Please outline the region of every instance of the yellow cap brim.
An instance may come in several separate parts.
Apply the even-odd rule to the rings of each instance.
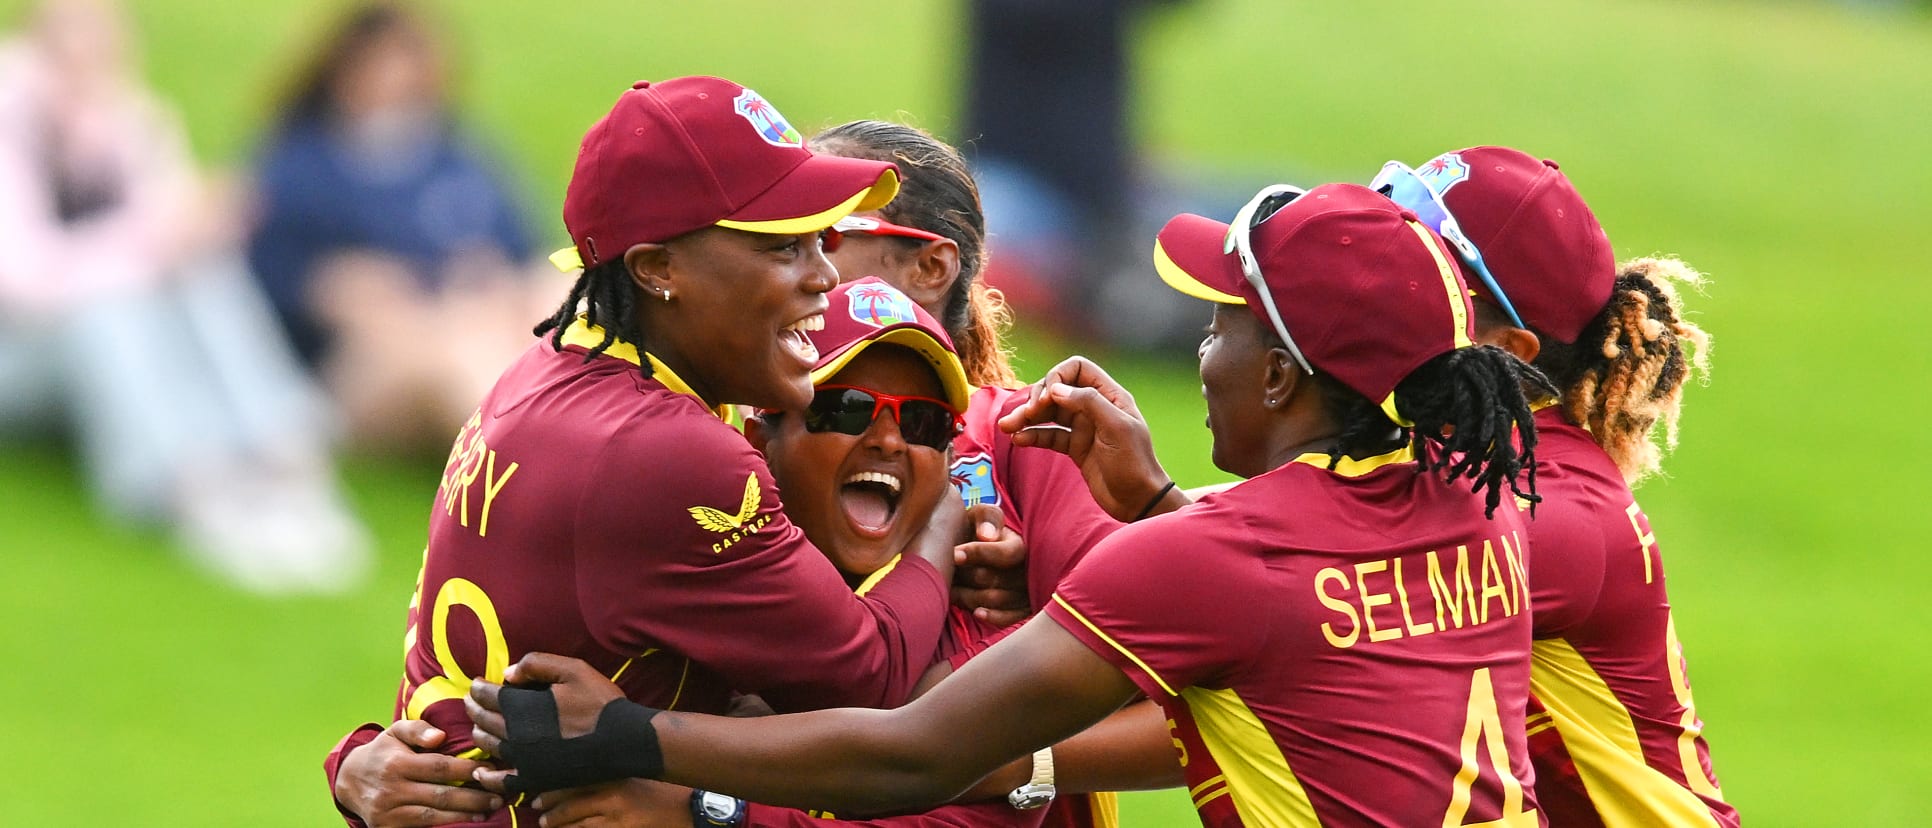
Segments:
[[[812,370],[809,377],[814,386],[826,383],[861,353],[873,345],[885,343],[910,349],[925,358],[939,377],[948,402],[957,412],[964,413],[968,405],[973,389],[966,376],[962,364],[956,355],[918,327],[907,325],[886,330],[879,334],[856,342]]]
[[[874,184],[860,191],[830,209],[808,215],[791,218],[757,221],[743,221],[727,219],[716,222],[717,226],[752,232],[781,235],[802,234],[824,230],[854,212],[877,209],[887,204],[897,195],[899,188],[898,176],[893,169],[887,168],[881,172]]]
[[[1209,286],[1189,273],[1171,258],[1161,242],[1157,240],[1153,254],[1155,270],[1165,283],[1182,294],[1218,304],[1247,305],[1242,297],[1226,293]]]

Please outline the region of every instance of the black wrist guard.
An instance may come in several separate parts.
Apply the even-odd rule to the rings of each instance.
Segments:
[[[663,773],[663,759],[652,720],[660,711],[619,698],[604,706],[593,733],[573,738],[562,738],[555,699],[548,688],[530,689],[505,686],[498,695],[508,733],[500,757],[514,765],[517,772],[504,780],[509,792],[534,794],[628,778],[655,779]]]

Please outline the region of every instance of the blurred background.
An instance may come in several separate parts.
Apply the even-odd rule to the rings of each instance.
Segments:
[[[1035,374],[1071,351],[1097,355],[1139,393],[1167,466],[1186,484],[1214,482],[1191,351],[1200,309],[1168,301],[1144,263],[1153,227],[1178,209],[1226,217],[1261,183],[1367,179],[1390,157],[1416,164],[1453,147],[1500,142],[1558,161],[1594,206],[1620,256],[1678,254],[1712,278],[1690,305],[1717,342],[1712,383],[1688,390],[1682,444],[1639,495],[1667,551],[1676,618],[1723,790],[1753,825],[1921,825],[1932,808],[1927,601],[1927,429],[1890,420],[1928,407],[1932,254],[1932,22],[1923,3],[1502,0],[1454,4],[1052,0],[840,4],[470,0],[369,8],[342,2],[240,4],[207,0],[0,2],[0,652],[17,677],[0,683],[0,776],[8,824],[334,824],[319,768],[324,751],[354,723],[388,716],[398,672],[403,615],[424,542],[424,519],[455,424],[569,284],[541,256],[568,243],[558,213],[579,136],[633,79],[716,73],[758,89],[805,132],[863,116],[907,121],[966,146],[986,187],[996,285],[1015,298],[1023,368]],[[1126,797],[1129,828],[1194,824],[1183,795]]]

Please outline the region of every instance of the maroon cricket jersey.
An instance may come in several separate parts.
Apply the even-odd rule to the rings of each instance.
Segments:
[[[998,506],[1010,528],[1022,535],[1026,541],[1028,587],[1037,609],[1054,591],[1060,580],[1100,541],[1123,526],[1098,506],[1077,466],[1066,455],[1046,448],[1016,446],[996,422],[1029,399],[1029,389],[1009,389],[985,386],[971,397],[963,432],[955,439],[952,478],[968,506],[984,503]]]
[[[1507,505],[1485,520],[1481,496],[1420,469],[1406,449],[1327,470],[1328,456],[1310,454],[1172,513],[1132,524],[1101,543],[1063,583],[1045,612],[1163,706],[1200,820],[1206,826],[1458,825],[1539,826],[1522,718],[1528,693],[1531,626],[1522,517]]]
[[[1530,568],[1536,633],[1530,682],[1537,705],[1528,723],[1540,802],[1554,824],[1624,826],[1679,825],[1738,826],[1739,814],[1722,798],[1693,700],[1667,597],[1662,560],[1653,531],[1615,464],[1586,431],[1566,421],[1556,408],[1536,412],[1538,485],[1544,499],[1529,527],[1535,552]]]
[[[472,676],[500,680],[505,666],[528,652],[543,651],[580,657],[608,676],[634,701],[662,709],[723,713],[733,691],[758,694],[780,712],[847,706],[885,708],[899,705],[935,657],[948,597],[947,586],[924,560],[906,557],[859,596],[786,517],[763,458],[662,363],[621,342],[596,359],[584,358],[603,333],[580,322],[567,331],[561,353],[540,340],[506,371],[459,435],[432,510],[424,571],[410,612],[405,671],[395,715],[428,720],[450,735],[445,751],[470,750],[470,724],[460,701]],[[640,371],[640,356],[654,367],[652,378]],[[508,824],[509,814],[499,811],[492,823]]]

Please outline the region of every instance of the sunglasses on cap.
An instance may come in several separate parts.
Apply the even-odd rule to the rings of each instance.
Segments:
[[[830,385],[820,386],[804,412],[803,423],[807,431],[815,433],[833,432],[854,436],[863,435],[882,412],[890,411],[897,422],[901,436],[909,443],[944,451],[963,428],[962,416],[943,401],[924,397],[894,395],[856,387]]]
[[[945,236],[916,228],[900,225],[872,217],[848,216],[841,219],[832,226],[827,234],[828,240],[828,250],[835,250],[838,243],[832,239],[848,234],[887,236],[926,241],[945,240]]]
[[[1489,270],[1479,250],[1466,236],[1440,194],[1414,169],[1399,161],[1388,161],[1368,186],[1386,196],[1398,205],[1415,213],[1418,219],[1433,230],[1454,248],[1462,262],[1473,271],[1516,327],[1527,328],[1511,302]]]
[[[1314,371],[1289,333],[1266,283],[1253,249],[1251,236],[1254,229],[1307,191],[1284,183],[1264,187],[1238,212],[1231,223],[1223,252],[1237,254],[1245,279],[1258,293],[1276,332],[1297,364],[1308,374],[1313,375]]]

